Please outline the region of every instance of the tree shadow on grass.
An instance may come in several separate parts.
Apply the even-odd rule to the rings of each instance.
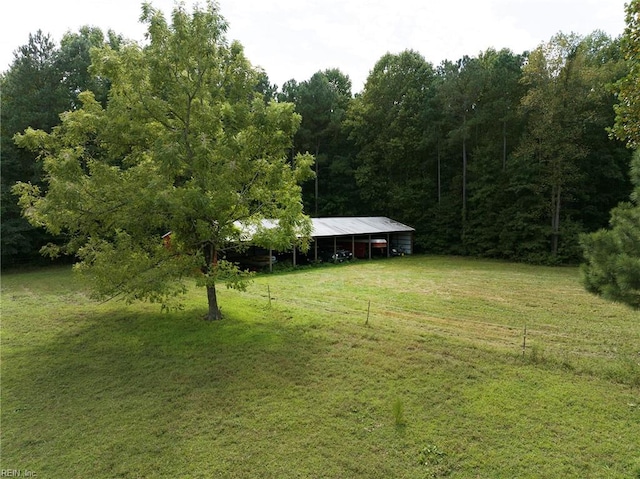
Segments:
[[[228,313],[225,321],[210,323],[194,319],[192,313],[155,314],[116,309],[84,319],[49,341],[27,340],[3,352],[3,468],[23,469],[30,468],[44,477],[197,477],[240,460],[243,447],[261,440],[267,430],[287,426],[299,413],[288,409],[294,402],[307,408],[312,396],[306,389],[308,371],[320,346],[317,339],[305,338],[303,327],[279,316],[277,311],[267,310],[260,320],[245,321],[236,313]]]

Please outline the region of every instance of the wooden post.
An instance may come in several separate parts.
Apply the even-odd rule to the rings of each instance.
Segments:
[[[368,325],[370,313],[370,308],[371,302],[369,299],[368,303],[367,316],[366,320],[365,325]]]
[[[267,286],[268,290],[268,295],[269,307],[271,307],[271,300],[270,287],[269,285]]]

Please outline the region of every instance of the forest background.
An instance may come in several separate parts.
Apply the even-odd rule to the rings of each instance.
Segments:
[[[293,102],[302,117],[302,125],[294,139],[290,155],[307,151],[316,156],[316,178],[304,184],[305,211],[312,216],[385,215],[416,228],[416,251],[432,253],[470,255],[546,264],[574,263],[581,261],[580,234],[607,227],[611,208],[628,198],[633,186],[628,176],[632,152],[610,134],[617,99],[612,85],[630,72],[618,39],[596,31],[586,37],[561,33],[529,52],[515,53],[509,50],[487,50],[478,55],[433,65],[414,49],[385,55],[374,65],[361,93],[353,95],[350,77],[337,69],[321,70],[304,82],[291,80],[280,86],[272,84],[263,70],[257,88],[266,101]],[[91,75],[90,48],[107,44],[117,50],[125,41],[119,34],[85,26],[76,33],[68,32],[57,45],[51,37],[39,31],[29,36],[29,42],[17,49],[13,63],[1,78],[2,267],[39,261],[39,248],[55,239],[25,222],[10,189],[19,180],[45,186],[37,156],[14,145],[13,136],[29,127],[49,131],[60,122],[59,114],[78,107],[78,93],[90,89],[104,106],[109,98],[109,79]]]

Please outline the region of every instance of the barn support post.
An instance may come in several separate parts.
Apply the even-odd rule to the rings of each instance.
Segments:
[[[318,260],[318,242],[315,238],[314,240],[314,262],[317,262]]]
[[[351,251],[354,259],[356,257],[355,244],[355,235],[352,235],[351,238],[352,241],[351,242],[352,246]]]
[[[333,254],[336,255],[337,253],[337,237],[335,236],[333,237],[334,241],[334,249]]]
[[[368,259],[371,260],[372,258],[372,237],[369,233],[368,238]]]
[[[386,237],[387,242],[386,247],[387,257],[388,259],[391,255],[390,254],[390,235],[391,234],[387,233],[387,239]]]

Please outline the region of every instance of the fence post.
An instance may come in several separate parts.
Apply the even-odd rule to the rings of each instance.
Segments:
[[[367,316],[366,320],[365,325],[368,325],[370,313],[370,308],[371,302],[369,299],[368,303]]]

